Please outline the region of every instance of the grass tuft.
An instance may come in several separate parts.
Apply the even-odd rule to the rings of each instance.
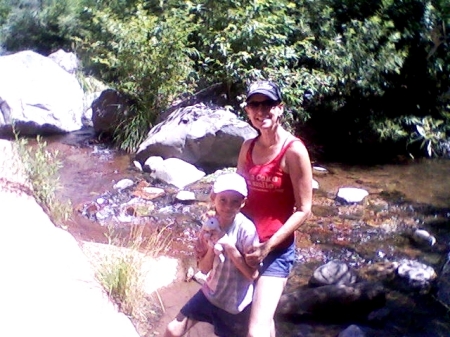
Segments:
[[[161,230],[155,230],[149,234],[143,235],[144,226],[133,226],[130,231],[128,237],[122,239],[115,235],[110,231],[108,237],[110,248],[115,247],[110,254],[106,254],[98,265],[96,274],[99,281],[107,292],[109,296],[118,306],[121,312],[129,316],[138,320],[146,319],[149,311],[148,294],[145,292],[144,285],[146,274],[143,273],[143,265],[146,258],[151,257],[156,258],[169,247],[171,240],[170,235],[166,235],[165,228]],[[164,307],[160,300],[159,295],[156,293],[161,310],[164,311]]]
[[[36,199],[43,207],[47,209],[54,222],[60,225],[69,219],[72,213],[72,206],[70,201],[62,202],[56,199],[56,193],[61,187],[59,179],[59,170],[63,167],[62,163],[58,158],[59,154],[58,151],[49,151],[47,148],[47,143],[43,141],[41,136],[37,136],[36,140],[37,144],[35,147],[30,146],[27,139],[21,138],[16,134],[16,142],[15,143],[27,176],[32,186],[33,192]]]

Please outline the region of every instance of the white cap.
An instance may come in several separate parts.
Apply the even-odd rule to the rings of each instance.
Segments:
[[[247,186],[245,179],[240,175],[236,173],[226,173],[218,176],[213,186],[213,193],[219,193],[225,191],[235,191],[241,194],[242,196],[247,197],[248,193]]]

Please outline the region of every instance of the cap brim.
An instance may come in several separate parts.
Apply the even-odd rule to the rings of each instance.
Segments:
[[[262,94],[266,96],[275,101],[278,101],[279,99],[280,98],[270,91],[263,89],[257,89],[251,92],[247,95],[247,101],[252,95],[257,94]]]

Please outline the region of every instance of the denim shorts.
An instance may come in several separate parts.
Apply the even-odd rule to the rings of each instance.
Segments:
[[[292,243],[289,247],[279,250],[275,250],[268,254],[266,258],[263,260],[262,265],[259,270],[261,276],[269,276],[274,277],[287,278],[292,270],[295,258],[295,243]]]
[[[214,326],[214,333],[220,337],[243,337],[247,336],[251,305],[249,305],[240,313],[236,314],[232,314],[212,304],[205,296],[200,289],[182,308],[180,312],[185,316],[192,320],[210,323]]]

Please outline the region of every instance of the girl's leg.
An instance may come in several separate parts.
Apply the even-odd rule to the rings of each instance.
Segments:
[[[180,337],[182,336],[194,326],[198,321],[192,320],[180,313],[179,313],[173,321],[172,321],[168,324],[165,332],[164,337]]]
[[[266,276],[261,276],[258,280],[256,284],[251,311],[250,318],[248,337],[275,337],[275,327],[273,319],[280,298],[284,289],[287,279],[285,278]]]

